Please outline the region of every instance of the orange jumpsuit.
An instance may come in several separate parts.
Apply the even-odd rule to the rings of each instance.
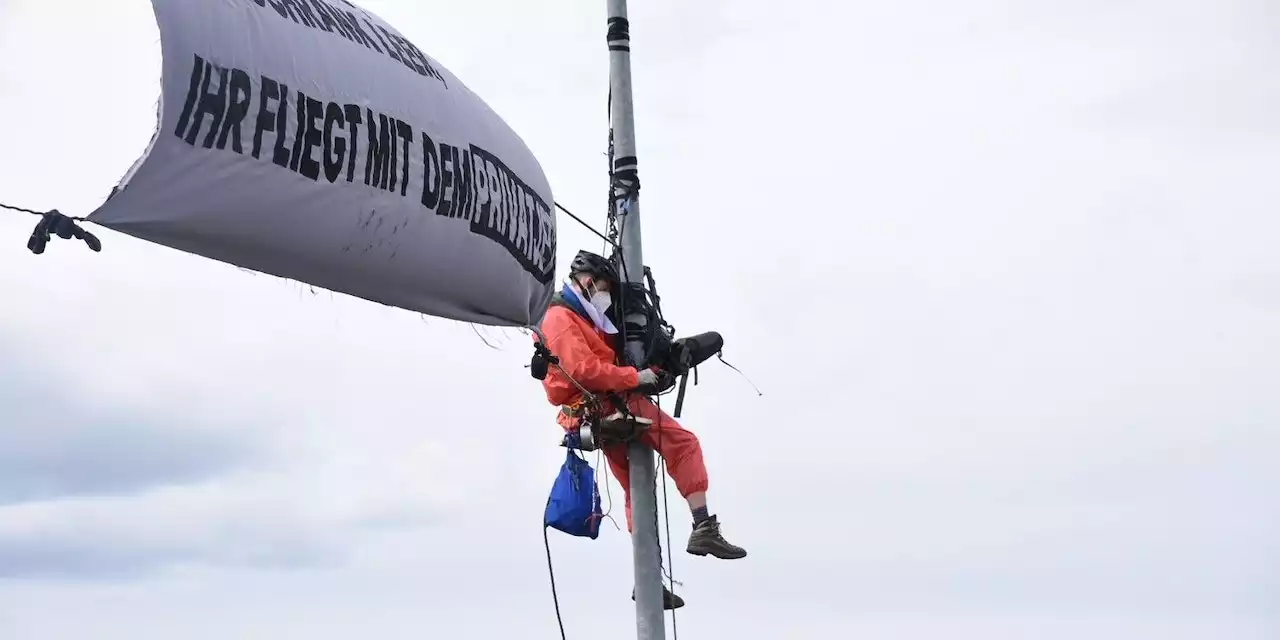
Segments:
[[[615,338],[598,330],[589,319],[564,306],[552,305],[547,311],[540,327],[547,340],[547,346],[571,377],[593,393],[621,392],[637,387],[639,371],[632,367],[616,365],[617,355],[612,343]],[[709,482],[699,439],[646,397],[636,393],[622,394],[632,414],[654,421],[641,439],[666,460],[668,472],[682,496],[707,491]],[[625,444],[602,448],[613,474],[623,487],[628,531],[632,530],[632,519],[628,457]],[[553,365],[543,381],[548,400],[552,405],[571,405],[581,400],[582,393]],[[567,431],[577,428],[581,418],[568,416],[562,411],[557,413],[557,422]]]

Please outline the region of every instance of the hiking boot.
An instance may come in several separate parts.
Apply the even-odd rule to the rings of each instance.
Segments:
[[[687,552],[694,555],[702,556],[711,555],[721,559],[739,559],[745,557],[748,553],[742,548],[731,544],[720,534],[720,525],[716,516],[711,516],[695,526],[688,543]]]
[[[683,607],[685,604],[684,600],[679,596],[669,591],[666,585],[663,585],[663,598],[664,610],[671,610]],[[635,592],[634,588],[630,599],[635,600]]]

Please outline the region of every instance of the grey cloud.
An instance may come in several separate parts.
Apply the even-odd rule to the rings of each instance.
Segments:
[[[77,391],[2,354],[8,370],[0,379],[0,505],[71,496],[128,494],[159,485],[200,482],[247,466],[264,454],[243,431],[215,430],[182,422],[166,421],[118,407],[92,407],[77,401]]]
[[[62,378],[0,346],[0,359],[6,367],[0,378],[0,578],[124,579],[143,576],[164,568],[193,562],[268,567],[312,565],[332,558],[338,543],[323,532],[280,533],[290,525],[270,520],[264,523],[236,524],[262,515],[253,511],[238,513],[219,502],[219,486],[268,462],[269,452],[248,429],[206,426],[187,416],[162,416],[150,411],[97,402]],[[189,498],[173,498],[172,491],[190,489]]]
[[[193,419],[169,408],[121,408],[14,354],[0,345],[0,357],[7,368],[0,380],[0,572],[0,579],[132,580],[187,566],[289,570],[340,564],[362,537],[421,528],[436,520],[432,480],[412,474],[418,468],[445,469],[450,461],[422,460],[392,447],[365,446],[356,451],[280,455],[281,433],[300,434],[325,429],[307,415],[286,429],[275,423],[253,427],[202,424],[198,398],[192,402]],[[235,419],[235,411],[216,419]]]
[[[0,432],[0,504],[74,496],[128,494],[159,485],[199,482],[244,466],[256,453],[246,442],[220,434],[167,431],[161,427],[123,425],[114,421],[85,420],[74,423],[84,429],[65,429],[64,425],[31,423],[31,429]]]
[[[249,536],[238,540],[206,541],[169,539],[161,543],[115,536],[100,536],[93,532],[93,523],[85,521],[82,531],[62,535],[0,536],[0,579],[105,580],[110,581],[142,579],[169,568],[194,565],[264,569],[299,569],[326,565],[344,557],[341,540],[310,532],[306,535],[270,541]]]

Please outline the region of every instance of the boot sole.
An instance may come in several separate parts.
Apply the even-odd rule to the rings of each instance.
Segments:
[[[667,606],[667,602],[664,602],[664,610],[673,610],[678,609],[684,607],[686,603],[683,599],[677,599],[671,606]],[[634,603],[635,599],[634,594],[631,599]]]
[[[747,556],[747,552],[744,551],[740,554],[730,554],[718,553],[714,551],[698,547],[690,547],[686,549],[688,553],[697,556],[704,557],[708,555],[721,559],[729,560],[734,559],[740,559]]]

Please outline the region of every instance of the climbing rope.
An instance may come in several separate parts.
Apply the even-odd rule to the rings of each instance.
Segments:
[[[553,565],[547,528],[544,523],[543,530],[544,544],[546,551],[546,555],[556,616],[562,640],[567,640],[562,617],[561,611],[559,606],[557,588],[555,582]]]
[[[36,215],[44,215],[44,212],[41,212],[16,206],[10,205],[0,202],[0,208]]]
[[[586,229],[596,235],[615,248],[617,248],[616,243],[609,238],[563,206],[558,202],[554,202],[556,207],[568,215]]]
[[[55,209],[47,212],[43,212],[0,202],[0,208],[43,217],[42,223],[38,225],[29,244],[29,248],[35,253],[42,253],[45,245],[51,238],[51,234],[56,234],[65,239],[75,238],[84,240],[95,252],[101,250],[101,245],[97,238],[74,223],[87,221],[87,218],[71,216],[66,216]],[[615,248],[618,248],[616,243],[558,202],[553,204],[586,229],[604,240]]]
[[[659,467],[655,474],[655,481],[662,482],[663,506],[663,516],[665,523],[667,550],[667,567],[665,572],[669,582],[668,588],[674,597],[676,593],[675,588],[677,582],[674,576],[673,548],[671,544],[671,534],[667,483],[666,479],[667,473],[667,465],[665,457],[659,456],[660,462]],[[655,405],[659,410],[658,430],[657,432],[658,448],[661,449],[661,445],[663,432],[661,428],[662,417],[660,395],[655,397]],[[678,631],[676,609],[672,608],[671,613],[673,640],[678,640]],[[655,512],[655,530],[657,524]]]
[[[553,366],[558,370],[582,393],[589,410],[599,411],[599,399],[564,369],[559,360],[550,350],[546,343],[546,336],[540,329],[534,326],[525,327],[535,333],[538,339],[535,343],[535,360],[541,359],[540,372],[533,372],[538,379],[545,376],[546,368]],[[557,621],[562,640],[567,640],[563,619],[558,600],[558,592],[555,581],[553,563],[546,523],[544,521],[543,528],[544,546],[547,560],[550,582]],[[607,479],[605,483],[609,509],[602,513],[601,520],[608,518],[617,528],[617,524],[611,516],[612,506],[612,498]],[[603,454],[601,450],[597,448],[597,468],[604,468],[600,460]],[[532,361],[530,367],[535,366]]]
[[[632,181],[632,186],[618,179],[613,170],[613,141],[611,128],[609,153],[610,161],[611,191],[616,194],[611,202],[608,218],[609,237],[604,239],[617,250],[621,280],[625,283],[631,282],[626,256],[618,241],[630,216],[625,216],[619,225],[617,212],[638,188],[638,180],[632,170],[628,176]],[[663,567],[661,542],[659,542],[659,568],[668,580],[667,588],[674,598],[676,594],[671,540],[666,460],[658,454],[659,462],[654,471],[654,481],[662,483],[663,505],[662,514],[665,522],[667,555],[666,567]],[[627,360],[626,345],[627,332],[625,314],[627,307],[626,300],[629,286],[618,286],[619,299],[616,307],[623,329],[619,334],[621,360]],[[642,265],[643,273],[649,285],[647,292],[653,299],[654,314],[660,326],[668,326],[661,312],[659,299],[656,294],[656,287],[650,271]],[[662,451],[662,418],[660,397],[665,392],[657,392],[653,397],[659,410],[658,419],[654,425],[657,430],[657,450]],[[671,613],[673,640],[678,640],[677,610],[673,607]],[[655,536],[661,540],[657,510],[655,509],[653,525]],[[656,333],[658,327],[644,327],[648,333]],[[645,363],[631,363],[638,367]],[[646,345],[646,354],[652,345]]]

